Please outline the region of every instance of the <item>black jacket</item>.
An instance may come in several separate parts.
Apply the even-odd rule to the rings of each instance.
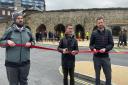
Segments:
[[[65,37],[61,39],[58,47],[58,52],[59,50],[62,54],[62,66],[64,67],[71,68],[69,67],[74,67],[75,65],[75,56],[69,53],[68,54],[64,54],[62,53],[63,49],[67,48],[68,50],[69,51],[78,50],[78,45],[77,40],[73,37],[75,36],[70,37],[66,35],[65,36]]]
[[[90,48],[92,51],[95,47],[95,49],[99,50],[103,48],[107,49],[106,50],[106,52],[104,53],[97,53],[93,55],[96,57],[109,57],[109,56],[107,52],[111,50],[112,50],[112,49],[114,45],[112,34],[110,30],[106,29],[105,30],[101,32],[101,31],[97,29],[98,30],[93,31],[91,35],[90,42]]]

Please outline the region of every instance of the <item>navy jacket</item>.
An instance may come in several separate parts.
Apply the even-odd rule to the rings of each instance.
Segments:
[[[107,49],[106,50],[106,52],[104,53],[97,53],[93,55],[96,57],[102,57],[100,58],[105,57],[109,57],[109,54],[107,52],[111,50],[112,50],[112,49],[114,45],[112,34],[110,30],[106,29],[105,30],[101,32],[101,31],[97,29],[98,30],[93,31],[91,35],[90,42],[90,49],[93,50],[94,48],[98,50],[102,49],[103,48]]]

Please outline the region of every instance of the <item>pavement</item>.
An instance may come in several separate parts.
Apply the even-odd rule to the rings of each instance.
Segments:
[[[128,67],[127,66],[113,65],[112,63],[112,81],[113,85],[128,85],[128,80],[127,82],[128,76],[127,77],[128,72]],[[89,61],[78,61],[80,62],[76,62],[76,66],[75,73],[79,74],[80,75],[85,75],[86,77],[87,79],[87,77],[91,80],[89,81],[94,81],[95,77],[95,74],[93,66],[93,62]],[[105,77],[103,73],[103,71],[101,71],[101,80],[104,81],[105,81]]]

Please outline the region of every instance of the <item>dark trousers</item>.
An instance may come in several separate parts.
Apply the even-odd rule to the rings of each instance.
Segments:
[[[111,85],[111,65],[110,58],[101,58],[93,57],[94,65],[95,72],[96,76],[95,85],[100,85],[100,76],[101,66],[103,69],[103,71],[105,75],[106,81],[105,85]]]
[[[124,46],[127,46],[127,40],[124,40]]]
[[[118,47],[122,45],[123,45],[123,41],[121,41],[119,40],[117,45]]]
[[[9,80],[9,85],[28,85],[28,81],[27,83],[28,78],[27,78],[29,73],[30,65],[31,64],[21,67],[6,67],[7,74],[8,82]]]
[[[70,85],[74,85],[74,67],[70,68],[62,67],[64,77],[63,80],[63,85],[68,85],[68,73],[70,77]]]

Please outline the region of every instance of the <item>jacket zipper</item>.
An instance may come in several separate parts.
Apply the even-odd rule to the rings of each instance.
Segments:
[[[20,48],[20,64],[21,62],[21,57],[22,45]],[[22,44],[22,35],[20,31],[21,44]]]

